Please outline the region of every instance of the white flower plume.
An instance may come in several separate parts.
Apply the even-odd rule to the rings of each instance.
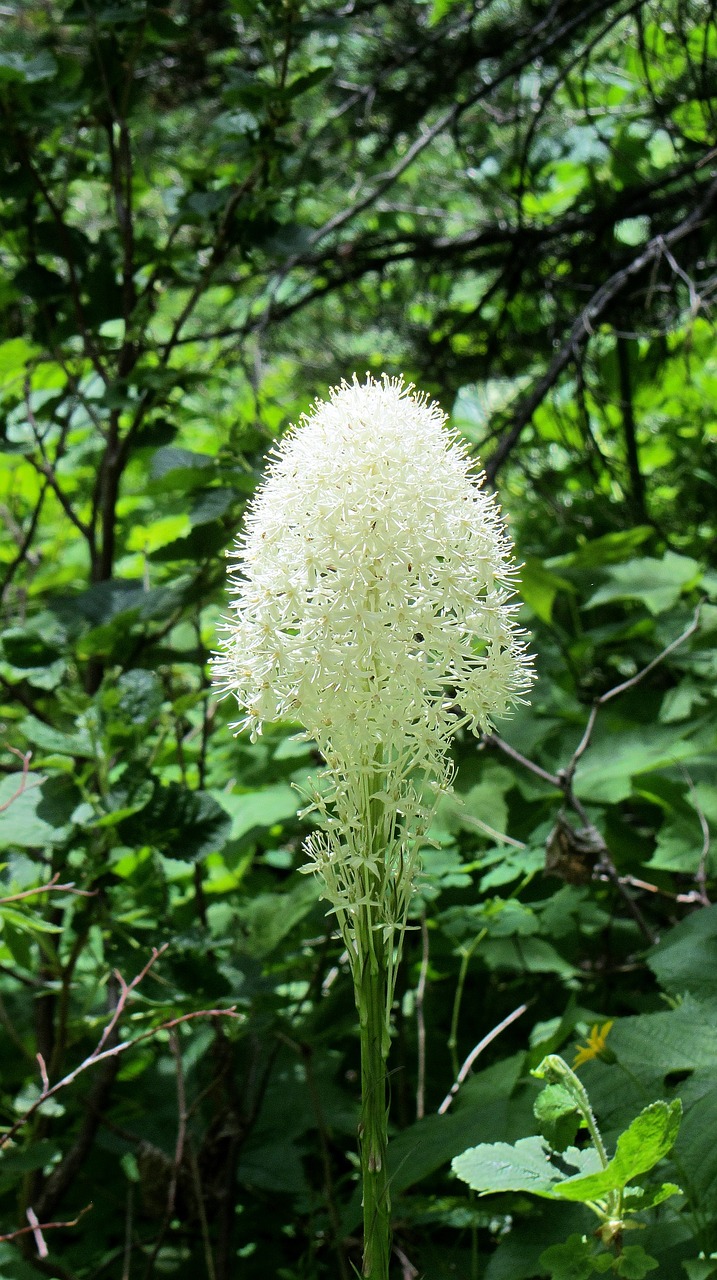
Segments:
[[[264,722],[287,719],[300,723],[319,747],[329,767],[333,792],[318,803],[324,817],[325,834],[310,838],[310,853],[327,879],[328,896],[339,910],[357,899],[349,861],[396,858],[401,869],[392,878],[395,901],[383,918],[405,915],[407,861],[416,869],[410,843],[426,829],[438,793],[448,783],[447,748],[458,726],[484,731],[526,693],[534,677],[512,602],[516,572],[511,544],[494,498],[481,488],[481,479],[438,405],[399,380],[385,377],[334,387],[327,402],[318,402],[275,449],[264,480],[248,510],[244,533],[231,553],[231,607],[213,669],[218,686],[234,694],[244,715],[236,727],[260,734]],[[360,830],[376,829],[373,851],[368,853]],[[374,894],[364,877],[364,893]]]

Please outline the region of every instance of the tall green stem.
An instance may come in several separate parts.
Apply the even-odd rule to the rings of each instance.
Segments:
[[[356,928],[360,939],[360,971],[355,974],[357,1003],[360,1027],[362,1097],[361,1101],[360,1144],[363,1191],[364,1251],[362,1275],[371,1280],[388,1280],[391,1242],[389,1181],[386,1158],[387,1148],[387,1078],[386,1065],[389,1048],[389,1035],[387,1023],[387,960],[381,929],[374,929],[371,907],[363,907]]]

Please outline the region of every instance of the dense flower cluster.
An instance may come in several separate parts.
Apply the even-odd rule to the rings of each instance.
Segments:
[[[245,532],[231,554],[231,609],[215,664],[216,683],[236,697],[243,714],[236,729],[260,733],[264,722],[284,719],[299,722],[318,745],[328,765],[330,791],[317,799],[325,830],[309,840],[309,852],[326,882],[326,895],[340,913],[383,893],[381,916],[390,928],[404,917],[416,862],[416,844],[449,777],[446,748],[459,725],[484,731],[526,692],[534,676],[511,602],[515,572],[510,543],[494,499],[480,487],[480,479],[438,406],[396,378],[335,387],[276,447],[264,481],[248,511]]]

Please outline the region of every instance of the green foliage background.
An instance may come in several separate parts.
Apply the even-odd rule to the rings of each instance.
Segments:
[[[450,1173],[450,1160],[472,1144],[516,1141],[534,1133],[532,1067],[611,1018],[610,1057],[580,1068],[608,1143],[651,1101],[681,1097],[685,1115],[672,1158],[660,1168],[684,1193],[644,1215],[640,1242],[666,1280],[717,1275],[717,969],[715,721],[717,357],[710,314],[716,253],[717,19],[713,0],[551,0],[356,0],[341,6],[315,0],[20,0],[4,5],[0,47],[0,391],[4,459],[0,470],[1,702],[0,1119],[6,1131],[40,1098],[40,1054],[52,1085],[88,1058],[123,1000],[104,1049],[149,1032],[135,1047],[104,1057],[34,1110],[0,1155],[2,1280],[348,1278],[359,1257],[356,1139],[358,1050],[350,980],[315,885],[301,876],[301,791],[318,760],[284,725],[253,746],[230,735],[231,706],[211,699],[206,664],[224,600],[224,557],[273,439],[332,384],[356,371],[402,373],[439,398],[496,483],[524,564],[522,594],[541,674],[532,704],[500,729],[503,740],[459,742],[458,798],[442,810],[406,945],[392,1056],[391,1145],[397,1276],[510,1280],[551,1275],[551,1247],[593,1230],[588,1211],[507,1192],[478,1201]],[[528,1010],[487,1047],[447,1111],[436,1114],[463,1061],[484,1035],[524,1002]],[[600,707],[586,752],[574,759],[594,701],[625,682],[629,687]],[[638,683],[628,683],[688,629],[701,600],[696,628]],[[70,1223],[91,1203],[77,1224],[45,1229],[46,1257],[27,1221]],[[122,989],[167,945],[130,997]],[[559,875],[544,875],[546,841]]]

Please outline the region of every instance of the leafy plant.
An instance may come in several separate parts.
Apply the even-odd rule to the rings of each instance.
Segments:
[[[547,1082],[534,1107],[544,1137],[522,1139],[513,1146],[503,1143],[478,1145],[465,1151],[451,1162],[454,1173],[480,1194],[503,1191],[526,1192],[549,1199],[583,1204],[597,1216],[600,1224],[595,1234],[606,1248],[616,1246],[616,1254],[597,1251],[587,1236],[570,1236],[565,1245],[556,1245],[542,1253],[541,1263],[560,1279],[610,1271],[638,1279],[658,1265],[637,1245],[622,1248],[623,1233],[636,1225],[631,1216],[660,1204],[681,1190],[671,1181],[645,1187],[630,1184],[650,1171],[670,1152],[676,1139],[682,1112],[681,1101],[650,1103],[618,1137],[614,1156],[609,1158],[584,1086],[560,1055],[549,1054],[531,1074]],[[572,1144],[580,1128],[587,1130],[591,1146],[578,1148]]]

